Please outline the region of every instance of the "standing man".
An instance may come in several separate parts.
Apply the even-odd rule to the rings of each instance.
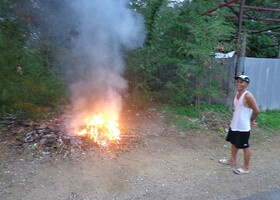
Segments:
[[[249,146],[249,141],[251,126],[257,126],[257,122],[255,120],[259,114],[259,110],[258,106],[254,97],[250,92],[246,90],[250,82],[249,76],[243,75],[239,76],[235,77],[236,82],[235,85],[238,92],[234,99],[234,112],[229,131],[226,140],[232,144],[231,149],[231,156],[229,160],[223,159],[220,160],[220,164],[221,163],[234,166],[236,165],[236,159],[237,153],[239,149],[243,149],[244,155],[244,163],[242,167],[237,169],[232,170],[236,173],[240,175],[249,173],[249,164],[251,153]]]

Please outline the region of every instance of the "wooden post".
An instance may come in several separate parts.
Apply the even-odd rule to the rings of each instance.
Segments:
[[[237,41],[237,61],[238,63],[240,59],[239,59],[241,55],[241,35],[242,29],[243,15],[243,11],[244,1],[246,0],[240,0],[239,15],[238,17],[239,21],[238,19],[238,24]],[[238,69],[238,65],[240,64],[236,63],[235,70],[235,74],[236,76]]]
[[[246,57],[246,35],[244,32],[242,35],[242,39],[241,52],[240,57]]]
[[[279,41],[278,48],[279,46],[278,53],[278,58],[280,58],[280,39]]]
[[[240,0],[240,4],[239,15],[238,20],[239,18],[238,25],[237,41],[237,55],[240,56],[241,46],[241,34],[242,28],[243,16],[243,12],[244,0]]]

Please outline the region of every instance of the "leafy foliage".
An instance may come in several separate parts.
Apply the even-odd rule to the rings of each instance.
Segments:
[[[194,102],[199,105],[203,97],[210,95],[217,98],[219,97],[217,88],[221,85],[215,81],[208,84],[204,85],[204,79],[210,76],[214,71],[211,67],[211,52],[213,53],[216,46],[219,45],[219,39],[228,37],[232,30],[227,27],[225,21],[220,18],[210,18],[206,16],[199,16],[200,8],[211,5],[204,1],[189,2],[185,1],[182,6],[173,7],[169,6],[168,2],[164,2],[162,6],[155,15],[158,18],[153,18],[153,30],[151,31],[147,25],[148,33],[153,34],[149,38],[149,43],[142,49],[131,54],[128,60],[127,76],[133,87],[140,81],[146,83],[147,88],[156,99],[173,104],[189,105]],[[131,74],[137,74],[137,79],[134,78]],[[230,48],[230,45],[225,44],[226,48]]]
[[[242,29],[245,31],[241,31],[247,36],[247,55],[245,55],[249,57],[270,58],[277,58],[278,52],[278,43],[280,39],[280,35],[272,32],[280,32],[279,21],[274,21],[280,18],[280,12],[269,11],[265,10],[258,10],[254,9],[244,8],[243,15],[243,22]],[[280,2],[277,0],[269,0],[265,1],[257,0],[246,0],[244,5],[263,8],[280,9]],[[238,27],[238,19],[239,7],[225,7],[213,12],[218,14],[231,15],[236,16],[236,18],[225,18],[230,23],[232,27]],[[233,35],[233,39],[235,39],[237,35]],[[214,6],[217,7],[218,3]]]
[[[248,46],[249,44],[248,51],[248,57],[259,57],[272,58],[276,58],[278,55],[278,45],[274,45],[277,44],[277,38],[273,36],[265,34],[257,34],[249,37]]]
[[[63,94],[62,83],[58,75],[57,69],[53,68],[48,54],[42,54],[35,49],[30,47],[31,30],[29,21],[26,17],[29,13],[23,13],[23,10],[17,9],[17,4],[1,0],[0,2],[1,6],[0,35],[0,46],[1,50],[0,57],[0,110],[5,112],[11,109],[16,110],[23,110],[33,114],[44,111],[43,107],[56,105],[60,100]]]

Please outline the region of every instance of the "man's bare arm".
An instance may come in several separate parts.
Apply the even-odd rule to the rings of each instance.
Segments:
[[[251,93],[248,92],[245,96],[246,100],[247,105],[248,103],[249,109],[250,107],[253,111],[251,118],[251,124],[252,126],[256,126],[258,124],[255,121],[255,120],[257,117],[260,111],[256,101],[254,97]]]

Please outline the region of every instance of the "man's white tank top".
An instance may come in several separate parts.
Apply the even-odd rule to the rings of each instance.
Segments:
[[[244,106],[243,101],[245,94],[249,91],[245,91],[238,100],[237,98],[237,94],[235,95],[234,102],[234,106],[235,112],[234,110],[233,118],[230,125],[232,131],[250,131],[251,129],[251,121],[252,109]]]

